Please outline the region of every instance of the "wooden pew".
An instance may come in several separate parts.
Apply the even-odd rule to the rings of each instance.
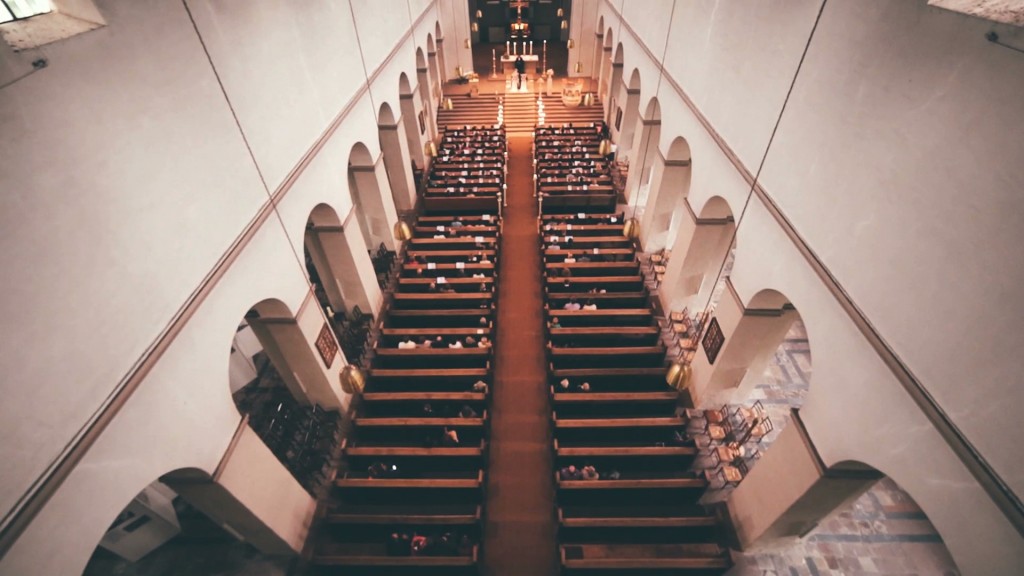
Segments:
[[[636,392],[557,392],[555,386],[550,386],[550,392],[555,406],[578,404],[595,404],[608,403],[613,404],[662,402],[673,406],[678,400],[679,392],[675,390]]]
[[[385,544],[375,545],[360,544],[350,545],[336,544],[323,551],[318,551],[311,557],[311,563],[315,566],[380,567],[414,567],[419,568],[442,567],[454,568],[461,567],[475,567],[478,562],[479,551],[478,544],[474,546],[471,554],[464,556],[396,556],[386,555]]]
[[[404,370],[371,368],[368,372],[372,382],[376,384],[390,380],[396,380],[406,383],[414,383],[418,381],[426,382],[434,380],[448,381],[453,380],[463,380],[471,383],[474,379],[489,380],[489,370],[480,368],[464,369],[412,369]]]
[[[389,348],[374,348],[373,366],[381,368],[400,368],[415,369],[431,367],[444,367],[448,368],[485,366],[489,363],[492,353],[492,348],[488,347],[481,348],[477,347],[450,348],[446,346],[437,348],[411,348],[407,349]]]
[[[356,428],[381,427],[439,427],[462,428],[476,428],[483,427],[487,419],[486,409],[481,417],[473,418],[464,418],[456,417],[452,418],[438,417],[369,417],[357,416],[354,420]]]
[[[640,507],[611,507],[594,506],[590,507],[558,507],[558,523],[564,528],[682,528],[701,527],[714,529],[717,525],[717,519],[713,516],[695,511],[689,514],[674,514],[675,509]]]
[[[546,279],[546,286],[549,292],[584,290],[592,288],[605,289],[610,292],[615,291],[636,291],[644,289],[644,278],[639,275],[619,276],[553,277],[549,275]]]
[[[564,429],[599,429],[626,428],[630,429],[647,428],[680,428],[686,425],[687,419],[678,416],[664,417],[634,418],[589,418],[559,419],[555,410],[552,415],[556,431]]]
[[[645,366],[655,363],[662,363],[666,352],[665,348],[661,344],[653,346],[611,347],[559,347],[548,344],[548,354],[557,367],[569,367],[565,364],[581,362],[593,366],[599,365],[604,366],[624,367],[628,365],[638,365]]]
[[[493,294],[478,292],[452,292],[448,293],[393,293],[393,307],[410,310],[428,310],[441,312],[440,308],[453,309],[464,309],[475,304],[489,304],[493,299]],[[394,309],[390,314],[394,315]]]
[[[478,308],[448,309],[411,309],[405,310],[391,309],[388,313],[386,320],[386,326],[396,328],[429,327],[474,327],[487,328],[491,326],[490,321],[493,311],[489,308],[483,309]],[[484,325],[479,324],[481,318],[487,319],[488,324]]]
[[[607,457],[643,458],[656,457],[687,458],[697,456],[698,450],[695,446],[640,446],[636,447],[604,446],[597,447],[593,446],[562,446],[557,438],[553,442],[556,456],[560,458],[584,458]]]
[[[603,327],[612,326],[653,326],[654,320],[653,312],[648,308],[637,308],[635,309],[609,309],[587,310],[548,310],[549,319],[557,317],[562,327],[571,327],[594,326]]]
[[[547,293],[547,303],[550,309],[563,309],[564,305],[571,300],[575,300],[581,303],[591,300],[602,309],[617,309],[621,308],[634,309],[649,308],[649,295],[643,291],[635,292],[609,292],[603,293],[577,292],[553,292]]]
[[[563,277],[564,271],[569,271],[573,277],[586,276],[636,276],[639,272],[639,263],[635,261],[627,262],[575,262],[571,263],[561,262],[549,262],[545,264],[545,271],[548,276],[554,276]]]
[[[481,524],[482,506],[435,506],[425,505],[423,506],[345,506],[326,514],[325,521],[330,524],[365,524],[390,526],[395,525],[434,525],[473,526]]]
[[[486,449],[486,441],[481,439],[477,446],[462,446],[452,447],[436,446],[432,447],[412,446],[368,446],[350,445],[347,438],[342,441],[342,452],[349,457],[380,457],[384,458],[397,457],[479,457],[483,455]]]
[[[694,571],[702,574],[723,573],[731,567],[730,558],[715,544],[569,544],[560,546],[561,566],[568,570],[610,570],[609,574],[624,570],[661,569],[671,569],[679,571]]]
[[[460,475],[456,472],[447,472],[453,477],[425,478],[370,478],[348,472],[343,477],[335,479],[335,487],[343,489],[349,488],[356,489],[384,489],[388,490],[409,489],[449,490],[480,489],[484,482],[484,470],[477,470],[471,478],[466,475]]]

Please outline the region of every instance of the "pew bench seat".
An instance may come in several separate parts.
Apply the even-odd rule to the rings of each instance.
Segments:
[[[567,544],[559,546],[562,567],[571,570],[577,569],[608,570],[610,575],[623,570],[654,569],[669,569],[711,573],[724,572],[731,567],[731,559],[716,544]]]
[[[479,552],[478,546],[474,545],[472,553],[462,556],[396,556],[388,555],[384,544],[333,544],[315,552],[310,562],[315,566],[342,566],[359,567],[363,566],[386,567],[470,567],[477,565]]]
[[[468,526],[480,524],[483,508],[479,505],[454,505],[390,506],[356,505],[354,506],[342,506],[326,514],[325,521],[330,524],[414,525],[459,525]]]

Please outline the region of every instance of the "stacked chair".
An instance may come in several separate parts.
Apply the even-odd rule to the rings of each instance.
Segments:
[[[543,201],[541,219],[550,387],[553,409],[555,476],[561,566],[565,574],[722,574],[731,567],[730,557],[720,543],[720,518],[697,503],[709,485],[702,473],[690,469],[699,452],[687,434],[687,420],[678,406],[679,392],[666,384],[665,347],[633,242],[623,235],[623,217],[609,204],[605,188],[588,186],[588,190],[572,190],[572,203]],[[539,183],[550,166],[546,144],[535,146]],[[538,141],[550,142],[550,134],[537,133]],[[591,204],[590,193],[602,199]]]

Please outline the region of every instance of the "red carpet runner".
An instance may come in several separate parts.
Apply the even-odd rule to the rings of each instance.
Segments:
[[[492,403],[483,572],[484,576],[542,576],[558,574],[557,531],[554,510],[553,466],[551,453],[550,410],[547,392],[542,305],[541,269],[535,198],[532,194],[532,137],[510,137],[508,149],[508,206],[505,212],[499,264],[498,330]]]

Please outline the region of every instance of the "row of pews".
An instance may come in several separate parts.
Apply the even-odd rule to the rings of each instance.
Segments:
[[[673,573],[722,574],[731,567],[730,557],[721,544],[720,518],[697,502],[709,486],[702,473],[691,469],[699,451],[687,434],[687,421],[678,407],[680,394],[665,383],[665,348],[633,243],[623,235],[622,214],[573,206],[574,214],[545,200],[540,222],[546,292],[547,347],[552,415],[560,562],[565,574]],[[580,195],[605,192],[588,190]]]
[[[460,127],[446,127],[436,154],[431,164],[423,194],[423,204],[425,212],[457,214],[497,213],[505,188],[507,156],[505,126],[490,127],[482,126],[464,126]]]
[[[380,333],[369,355],[365,389],[355,398],[353,430],[342,443],[344,465],[339,469],[310,561],[314,574],[395,574],[438,575],[477,574],[479,564],[488,440],[489,403],[495,337],[497,263],[501,224],[494,212],[473,214],[464,206],[458,214],[426,209],[413,226],[382,321]]]
[[[547,126],[537,127],[534,134],[534,155],[536,190],[544,212],[551,213],[574,211],[612,212],[616,204],[616,195],[607,159],[601,154],[602,128],[598,123],[578,124],[569,123],[561,126]]]

